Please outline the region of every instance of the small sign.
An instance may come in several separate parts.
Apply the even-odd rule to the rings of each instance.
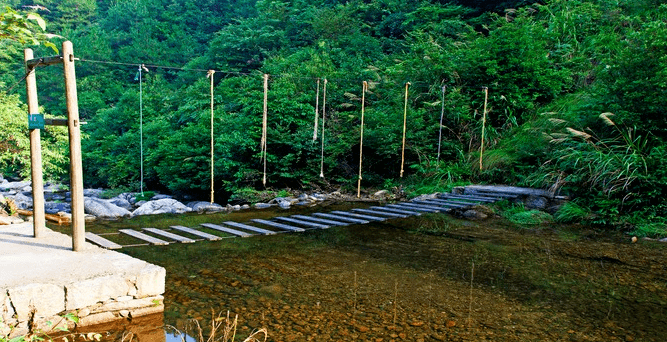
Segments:
[[[31,129],[44,129],[45,127],[44,115],[42,114],[29,114],[28,117],[28,128]]]

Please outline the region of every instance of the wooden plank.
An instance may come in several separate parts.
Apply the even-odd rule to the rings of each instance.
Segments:
[[[305,229],[291,226],[272,221],[260,219],[252,219],[251,221],[274,227],[283,229],[296,232],[301,232],[305,231]]]
[[[400,203],[402,204],[389,204],[385,206],[387,207],[400,209],[417,211],[429,213],[435,213],[440,212],[440,209],[432,209],[423,207],[407,206],[406,207],[405,203]]]
[[[440,198],[445,198],[458,199],[474,201],[485,202],[489,203],[498,201],[498,199],[494,198],[486,197],[482,196],[466,195],[458,195],[446,193],[444,193],[437,196]]]
[[[383,221],[387,219],[388,218],[359,214],[342,211],[332,211],[331,213],[337,214],[345,216],[349,216],[354,218],[358,218],[373,221]]]
[[[160,229],[154,228],[143,228],[143,230],[174,240],[183,243],[193,243],[196,241],[195,240],[185,237],[169,232]]]
[[[412,202],[406,202],[401,204],[407,207],[414,208],[424,208],[436,210],[439,212],[445,212],[451,210],[451,208],[443,206],[433,205],[423,204]]]
[[[339,215],[330,214],[326,213],[314,213],[311,215],[319,217],[328,218],[339,221],[348,222],[354,224],[365,224],[370,223],[370,221],[347,217],[342,217]]]
[[[233,229],[214,224],[208,223],[202,223],[201,226],[220,231],[234,235],[242,237],[248,237],[253,235],[251,234]]]
[[[320,218],[310,216],[300,215],[292,215],[292,217],[304,220],[309,220],[314,222],[323,223],[331,225],[342,226],[346,226],[350,223],[331,220]]]
[[[416,211],[405,210],[401,209],[385,207],[374,206],[369,208],[372,209],[383,211],[391,212],[408,215],[409,216],[417,216],[421,215],[421,213]]]
[[[122,246],[118,244],[107,239],[90,232],[86,232],[85,236],[87,240],[88,240],[104,248],[109,249],[120,249],[123,247]]]
[[[222,237],[211,234],[194,229],[182,226],[170,226],[170,228],[177,230],[206,239],[210,241],[215,241],[220,240],[223,238]]]
[[[444,202],[439,202],[435,200],[415,200],[408,203],[413,203],[422,205],[427,205],[439,207],[460,208],[464,208],[474,206],[471,204],[465,204],[450,202],[442,201]]]
[[[357,212],[359,213],[377,215],[383,216],[387,216],[391,218],[405,218],[409,216],[407,215],[397,213],[385,212],[384,212],[376,210],[366,209],[352,209],[351,211]]]
[[[120,229],[119,231],[124,234],[128,235],[155,245],[167,245],[170,243],[169,242],[153,237],[137,231],[130,229]]]
[[[283,221],[296,224],[305,226],[311,228],[325,229],[330,227],[332,226],[313,222],[311,222],[297,219],[288,217],[274,217],[274,219]]]
[[[248,230],[258,233],[266,235],[273,235],[277,233],[274,231],[264,229],[252,226],[231,221],[225,221],[224,224],[237,228]]]

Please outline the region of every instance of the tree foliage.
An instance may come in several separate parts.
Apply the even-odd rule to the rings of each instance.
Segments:
[[[364,185],[383,186],[399,184],[404,109],[407,114],[405,159],[408,178],[420,184],[426,179],[560,186],[563,192],[604,198],[598,213],[659,212],[667,180],[658,164],[664,153],[665,122],[663,118],[667,45],[667,7],[654,0],[595,1],[571,0],[486,2],[480,1],[425,1],[367,0],[313,2],[266,0],[225,1],[163,0],[133,1],[43,0],[38,4],[51,9],[43,15],[61,35],[73,41],[77,55],[83,58],[77,65],[81,116],[88,120],[84,144],[87,184],[96,186],[136,187],[141,177],[139,141],[143,130],[144,178],[150,188],[197,196],[208,192],[210,167],[210,103],[207,70],[215,68],[215,178],[220,190],[261,186],[263,167],[260,144],[263,101],[262,74],[269,74],[267,171],[270,187],[350,186],[356,182],[359,158],[362,80],[370,84],[365,96]],[[55,113],[64,112],[56,71],[45,70],[45,109]],[[14,70],[20,53],[17,48],[2,50],[2,70]],[[142,81],[143,125],[139,125],[139,82],[134,78],[141,63],[149,68]],[[487,117],[482,171],[478,165],[482,119],[485,104]],[[615,126],[605,125],[599,114],[612,112]],[[592,139],[576,139],[567,128],[591,135]],[[317,140],[312,140],[316,107],[319,111]],[[23,16],[21,25],[40,25],[41,21]],[[6,83],[21,76],[10,73],[2,76]],[[640,136],[643,149],[631,147]],[[14,8],[33,4],[16,0]],[[405,88],[409,81],[409,97],[405,108]],[[484,86],[489,88],[488,103],[484,101]],[[324,112],[324,80],[328,80]],[[324,166],[324,178],[319,178],[321,162]],[[614,222],[612,214],[600,221]],[[552,143],[562,138],[564,133],[569,141]]]

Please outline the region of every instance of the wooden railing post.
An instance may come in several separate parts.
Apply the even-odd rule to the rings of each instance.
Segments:
[[[30,143],[31,167],[31,174],[33,205],[33,233],[35,238],[39,238],[45,226],[44,196],[41,146],[40,129],[29,129]],[[28,114],[38,114],[39,110],[35,72],[34,67],[30,66],[26,63],[26,86],[28,110]],[[24,49],[24,54],[25,62],[33,59],[33,49]]]
[[[71,41],[65,41],[62,45],[62,51],[68,120],[69,143],[70,149],[70,181],[72,216],[72,247],[74,251],[83,251],[85,239],[85,220],[84,207],[83,184],[80,125],[77,94],[73,48]]]

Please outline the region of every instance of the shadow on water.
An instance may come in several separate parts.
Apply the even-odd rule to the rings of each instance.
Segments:
[[[644,241],[634,244],[621,235],[606,236],[582,227],[546,227],[523,229],[497,218],[480,221],[462,221],[446,215],[425,215],[415,218],[278,235],[227,239],[221,241],[126,248],[123,252],[167,268],[164,323],[184,330],[192,319],[200,320],[203,326],[210,322],[211,311],[239,314],[239,337],[247,336],[255,328],[268,328],[270,341],[393,340],[521,340],[662,341],[667,339],[667,250],[664,244]],[[127,227],[165,227],[176,224],[194,226],[201,222],[247,221],[251,218],[266,218],[291,215],[298,212],[269,210],[239,212],[223,215],[197,215],[136,218],[128,221],[89,225],[89,231],[108,232]],[[347,205],[335,204],[327,208],[303,208],[298,213],[347,209]]]

